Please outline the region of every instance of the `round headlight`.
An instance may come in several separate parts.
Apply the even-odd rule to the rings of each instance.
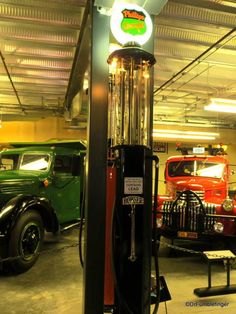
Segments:
[[[222,233],[224,229],[224,225],[220,222],[216,222],[213,227],[214,227],[214,231],[218,233]]]
[[[223,201],[222,205],[224,210],[228,212],[233,210],[234,205],[232,200],[231,199],[227,199]]]

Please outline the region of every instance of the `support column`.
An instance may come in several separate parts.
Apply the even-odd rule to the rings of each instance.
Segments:
[[[91,7],[92,23],[91,61],[90,85],[89,89],[90,95],[89,117],[88,134],[87,165],[87,195],[85,213],[85,248],[84,277],[83,314],[103,314],[104,292],[104,274],[105,252],[105,223],[106,201],[106,178],[107,156],[107,131],[108,99],[108,66],[107,62],[109,43],[109,17],[99,14],[96,7]]]

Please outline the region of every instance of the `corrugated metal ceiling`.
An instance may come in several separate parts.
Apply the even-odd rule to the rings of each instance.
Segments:
[[[209,102],[210,97],[216,97],[236,99],[236,82],[234,73],[236,66],[236,38],[236,25],[235,21],[236,5],[235,1],[217,1],[199,0],[195,1],[185,0],[170,0],[159,15],[155,19],[156,28],[155,43],[155,54],[157,61],[155,72],[155,122],[159,123],[174,124],[192,123],[218,126],[231,128],[235,128],[235,117],[231,114],[224,114],[210,113],[204,110],[204,106]]]
[[[14,120],[18,116],[27,114],[27,119],[34,118],[39,118],[44,115],[63,113],[65,95],[67,88],[76,47],[79,36],[85,5],[85,1],[71,0],[44,1],[40,0],[8,0],[0,2],[0,48],[2,56],[2,62],[0,62],[0,106],[3,114],[8,113],[13,115],[7,117]],[[19,97],[17,99],[5,68],[4,63],[8,70],[13,83]]]
[[[227,114],[216,114],[207,112],[203,109],[210,97],[232,98],[236,99],[236,81],[235,77],[236,61],[236,31],[235,27],[236,5],[235,1],[213,0],[169,0],[159,15],[155,17],[155,55],[157,62],[155,66],[155,109],[154,122],[175,124],[200,122],[207,125],[211,124],[229,128],[236,128],[236,122],[234,116]],[[36,119],[53,114],[64,115],[65,100],[72,67],[80,33],[87,0],[1,0],[0,5],[0,48],[2,55],[2,59],[0,63],[0,110],[5,120]],[[6,65],[19,97],[17,98],[6,71],[4,64]],[[231,31],[223,41],[219,40]]]

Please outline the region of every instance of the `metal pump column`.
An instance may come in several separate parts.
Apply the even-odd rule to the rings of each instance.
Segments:
[[[151,147],[152,119],[151,113],[152,99],[152,66],[155,62],[154,56],[140,47],[137,43],[131,42],[111,54],[108,59],[110,70],[109,122],[109,136],[116,166],[116,197],[113,216],[113,244],[112,249],[115,290],[115,304],[113,314],[150,314],[150,308],[152,228],[152,151]],[[127,16],[137,18],[145,20],[145,13],[126,8],[124,21],[121,23],[130,22],[125,20]],[[139,23],[139,28],[143,26]]]
[[[152,32],[152,22],[150,16],[143,8],[133,4],[125,3],[123,7],[118,4],[114,6],[111,18],[111,29],[115,38],[123,44],[123,48],[115,50],[108,58],[109,70],[109,87],[108,136],[116,170],[116,189],[113,213],[112,232],[112,259],[113,263],[115,295],[113,314],[150,314],[151,292],[152,221],[152,143],[151,139],[152,131],[152,112],[153,74],[152,67],[155,62],[154,56],[140,47],[150,38]]]

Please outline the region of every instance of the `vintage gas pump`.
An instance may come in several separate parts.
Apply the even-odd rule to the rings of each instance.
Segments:
[[[108,61],[110,68],[109,122],[109,130],[110,148],[112,152],[113,162],[116,172],[115,195],[112,218],[112,263],[115,292],[113,314],[149,314],[151,299],[150,295],[151,285],[152,228],[152,147],[151,143],[152,125],[152,67],[155,62],[154,56],[140,47],[139,40],[143,43],[150,37],[152,30],[151,18],[143,8],[133,5],[126,4],[121,11],[111,18],[111,24],[113,20],[121,24],[121,30],[127,37],[122,43],[123,47],[110,54]],[[113,26],[113,33],[116,38],[117,27]],[[120,42],[121,36],[120,32],[118,36]]]

